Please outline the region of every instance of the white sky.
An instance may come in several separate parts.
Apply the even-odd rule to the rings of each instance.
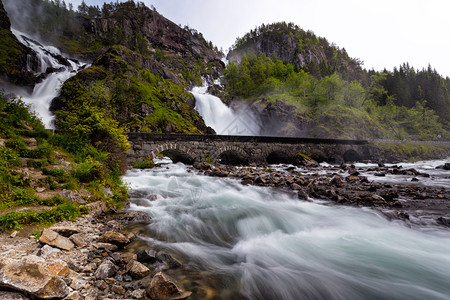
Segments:
[[[368,69],[382,70],[384,68],[390,70],[404,62],[409,62],[415,69],[421,69],[429,64],[444,76],[450,77],[450,0],[286,0],[140,0],[148,6],[154,5],[158,12],[177,24],[186,25],[196,29],[216,45],[226,50],[232,45],[238,36],[242,36],[251,29],[264,23],[268,24],[279,21],[293,22],[305,30],[310,30],[341,48],[345,48],[350,56],[364,61],[364,67]],[[84,0],[89,5],[102,5],[105,0]],[[73,2],[75,9],[82,0],[66,0],[66,3]]]

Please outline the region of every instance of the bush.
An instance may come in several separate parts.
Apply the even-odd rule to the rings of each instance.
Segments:
[[[73,173],[74,177],[76,177],[80,182],[85,183],[89,183],[89,182],[97,180],[102,179],[103,175],[103,166],[99,161],[95,161],[91,158],[93,157],[88,157],[85,162],[79,164],[75,169]]]

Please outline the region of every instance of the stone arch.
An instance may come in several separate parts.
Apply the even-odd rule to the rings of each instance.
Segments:
[[[352,162],[359,161],[361,160],[361,156],[357,151],[353,149],[349,149],[343,154],[343,158],[344,162]]]
[[[174,163],[181,162],[187,164],[193,164],[195,160],[194,160],[191,149],[182,145],[175,143],[167,143],[165,144],[157,145],[155,149],[151,153],[149,156],[153,159],[157,157],[158,154],[162,154],[170,158]]]
[[[232,145],[228,145],[230,146],[224,146],[220,148],[214,152],[211,158],[214,162],[217,162],[224,158],[224,156],[228,156],[228,158],[234,158],[238,161],[241,161],[237,164],[242,163],[248,163],[249,157],[249,155],[243,150],[239,147]]]
[[[289,163],[293,162],[292,161],[292,154],[284,149],[274,149],[266,154],[265,159],[265,161],[269,164]]]

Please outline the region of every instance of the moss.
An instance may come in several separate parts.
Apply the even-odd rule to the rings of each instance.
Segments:
[[[381,151],[383,157],[393,157],[398,159],[402,159],[410,161],[414,161],[428,159],[434,159],[438,157],[448,157],[450,154],[450,146],[448,145],[430,144],[432,143],[427,144],[414,142],[403,142],[395,142],[391,143],[383,142],[373,142],[369,145]]]

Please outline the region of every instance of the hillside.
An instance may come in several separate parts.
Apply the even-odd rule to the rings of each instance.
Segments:
[[[227,57],[231,61],[224,72],[225,95],[228,101],[238,105],[244,102],[250,105],[251,109],[262,114],[263,123],[262,134],[267,135],[332,138],[435,140],[448,140],[450,136],[449,118],[450,96],[450,78],[443,78],[431,67],[417,71],[406,63],[391,71],[378,72],[363,70],[360,65],[359,60],[350,58],[344,50],[329,44],[326,39],[317,37],[312,33],[304,31],[292,24],[276,23],[261,26],[237,40]]]
[[[246,34],[242,38],[238,38],[227,56],[227,60],[240,62],[243,56],[248,55],[262,53],[269,57],[274,55],[283,61],[291,64],[297,69],[302,69],[314,76],[318,78],[337,73],[345,80],[361,80],[364,76],[360,60],[350,57],[344,48],[341,49],[335,45],[330,43],[324,38],[316,36],[313,32],[303,30],[298,26],[292,23],[279,22],[268,25],[262,25],[257,27]]]

